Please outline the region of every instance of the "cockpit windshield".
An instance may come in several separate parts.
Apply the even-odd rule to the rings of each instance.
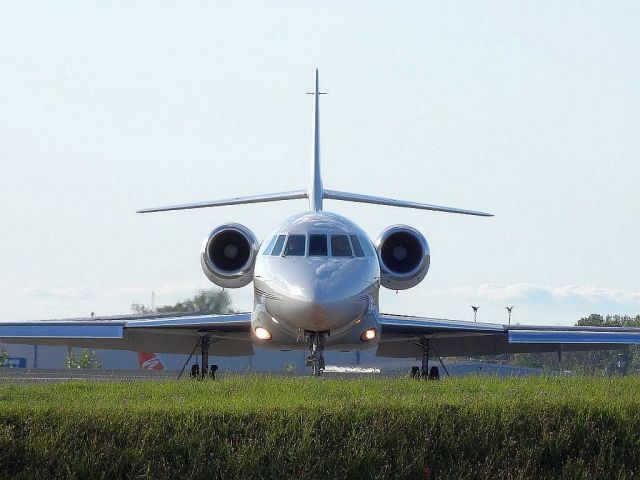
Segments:
[[[305,256],[306,236],[304,235],[289,235],[287,243],[284,254],[286,256]]]
[[[337,234],[328,234],[312,233],[308,235],[308,251],[307,248],[307,234],[274,235],[269,242],[263,253],[264,255],[279,256],[297,256],[302,257],[306,255],[310,257],[324,257],[328,256],[345,258],[352,257],[362,258],[376,255],[371,247],[370,242],[357,235]]]
[[[333,257],[352,257],[353,255],[349,241],[347,235],[331,235],[331,251]]]
[[[309,237],[309,256],[328,256],[327,240],[327,236],[320,234],[311,234]]]

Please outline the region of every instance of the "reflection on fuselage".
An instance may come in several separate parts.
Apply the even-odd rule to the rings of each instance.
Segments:
[[[380,283],[380,268],[375,250],[368,236],[355,224],[342,216],[328,212],[311,212],[292,217],[277,228],[264,240],[256,261],[254,281],[256,305],[261,304],[266,312],[278,326],[294,335],[304,331],[327,332],[334,337],[360,321],[367,312],[377,308],[378,291]],[[277,237],[285,236],[284,240]]]

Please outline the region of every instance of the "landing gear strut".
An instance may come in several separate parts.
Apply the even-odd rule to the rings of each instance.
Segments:
[[[420,343],[414,342],[422,348],[421,362],[421,367],[413,366],[411,370],[411,377],[417,379],[440,380],[440,375],[439,368],[434,365],[429,370],[429,363],[430,347],[428,338],[422,338]],[[442,364],[443,368],[444,364]]]
[[[313,332],[308,333],[309,349],[309,354],[306,359],[305,364],[307,367],[311,367],[312,376],[320,376],[325,368],[325,363],[323,355],[324,351],[324,338],[321,333]]]
[[[201,360],[202,358],[201,365],[200,378],[204,380],[207,376],[209,368],[209,352],[210,338],[206,335],[201,337]]]
[[[208,376],[211,380],[215,380],[216,374],[218,370],[218,365],[213,365],[209,366],[209,346],[219,340],[211,340],[210,336],[206,335],[201,337],[194,347],[177,378],[180,379],[187,365],[198,347],[198,345],[201,349],[201,356],[202,360],[201,365],[198,365],[197,361],[191,366],[190,373],[190,377],[193,379],[206,379]]]
[[[429,342],[425,338],[422,342],[422,350],[421,373],[421,378],[426,379],[430,376],[428,375],[429,371]]]

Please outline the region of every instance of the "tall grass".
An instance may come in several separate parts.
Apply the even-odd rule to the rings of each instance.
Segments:
[[[35,478],[411,478],[633,478],[640,475],[640,378],[568,378],[499,379],[478,377],[448,379],[437,383],[398,379],[339,380],[241,376],[214,382],[124,382],[116,383],[72,382],[30,385],[0,384],[0,477]]]

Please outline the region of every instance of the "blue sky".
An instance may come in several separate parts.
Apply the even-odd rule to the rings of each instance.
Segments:
[[[134,301],[148,303],[153,289],[160,304],[174,302],[210,285],[199,268],[200,241],[218,224],[229,221],[244,223],[261,239],[282,219],[307,207],[300,201],[140,216],[133,213],[138,208],[306,187],[311,146],[312,99],[303,94],[312,88],[313,69],[318,66],[325,95],[321,105],[324,184],[329,188],[491,211],[497,216],[485,219],[327,201],[325,208],[350,216],[373,237],[391,223],[406,223],[424,232],[432,249],[432,269],[420,287],[399,293],[384,291],[383,311],[472,319],[471,304],[480,304],[480,320],[499,322],[506,320],[504,306],[514,304],[514,322],[571,323],[590,312],[640,314],[640,228],[638,224],[640,165],[640,5],[636,2],[100,2],[6,2],[0,2],[0,296],[2,320],[124,313]],[[251,308],[251,286],[232,293],[237,309]]]

